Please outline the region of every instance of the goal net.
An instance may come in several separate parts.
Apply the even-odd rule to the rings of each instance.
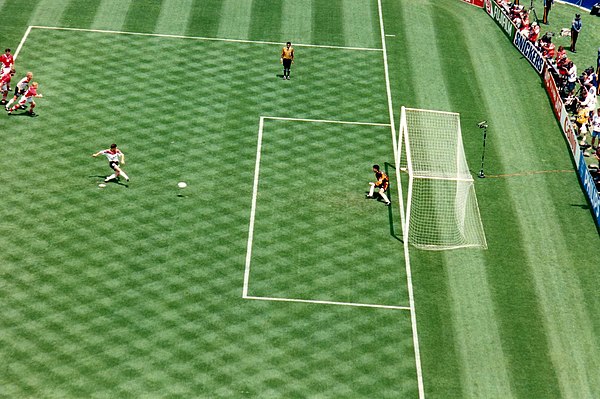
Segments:
[[[476,197],[473,179],[468,168],[464,151],[461,133],[459,114],[402,107],[400,123],[399,142],[397,147],[395,164],[402,218],[403,238],[405,242],[422,249],[439,250],[469,247],[487,248],[487,244]]]

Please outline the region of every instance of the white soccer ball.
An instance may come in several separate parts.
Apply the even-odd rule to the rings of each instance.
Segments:
[[[177,184],[179,188],[183,188],[187,187],[187,184],[184,182],[180,182]]]
[[[107,184],[101,183],[97,186],[100,188],[103,188],[107,186],[105,185]]]

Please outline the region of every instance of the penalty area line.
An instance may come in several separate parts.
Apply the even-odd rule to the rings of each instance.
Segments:
[[[168,34],[150,33],[126,31],[121,31],[98,29],[72,28],[66,27],[58,27],[33,25],[28,28],[31,28],[53,30],[62,30],[67,31],[86,32],[112,34],[155,37],[184,39],[208,41],[215,41],[235,43],[260,44],[273,45],[281,45],[281,42],[262,41],[239,39],[235,39],[208,37],[204,37],[180,35]],[[382,51],[382,49],[365,47],[338,46],[332,45],[321,45],[311,44],[295,43],[294,46],[299,47],[325,48],[332,49],[363,51]]]
[[[299,299],[287,298],[269,297],[249,296],[247,295],[242,297],[245,299],[253,300],[274,301],[285,302],[306,303],[313,304],[332,305],[345,306],[356,307],[377,308],[381,309],[404,310],[410,310],[410,306],[379,305],[381,304],[365,304],[361,303],[341,302],[335,301],[315,300]]]
[[[14,60],[16,60],[30,33],[32,28],[32,26],[29,26],[26,31],[19,44],[13,56]]]
[[[260,117],[263,119],[275,120],[290,121],[305,122],[320,123],[343,124],[355,125],[378,126],[388,127],[392,124],[386,123],[369,122],[351,121],[330,120],[314,119],[297,118],[287,117],[263,116]]]

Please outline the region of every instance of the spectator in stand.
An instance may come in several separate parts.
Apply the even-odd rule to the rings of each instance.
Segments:
[[[531,25],[529,32],[529,36],[528,38],[532,43],[536,44],[538,40],[540,32],[540,26],[534,21]]]
[[[573,92],[569,92],[564,95],[564,98],[562,94],[566,92],[563,89],[561,92],[561,98],[562,96],[564,101],[565,109],[571,114],[575,113],[577,110],[578,101]]]
[[[543,2],[544,7],[543,18],[543,24],[548,25],[548,16],[551,10],[554,0],[544,0]]]
[[[587,111],[588,115],[589,115],[596,109],[597,99],[596,91],[596,87],[589,83],[584,84],[585,92],[586,90],[584,100],[580,104],[581,108]]]
[[[523,14],[527,12],[525,10],[524,12],[524,7],[514,3],[510,6],[509,16],[515,25],[518,30],[521,30],[523,23]]]
[[[567,65],[567,92],[570,93],[574,91],[576,84],[578,76],[577,75],[577,68],[573,61],[569,61]]]
[[[589,67],[583,72],[582,77],[582,85],[591,84],[596,88],[597,86],[597,76],[595,72],[593,67]]]
[[[599,144],[600,142],[600,109],[598,109],[594,111],[592,122],[591,147],[595,150],[599,149],[596,145],[596,140],[599,140]]]
[[[600,46],[598,49],[597,64],[596,75],[596,79],[599,74],[600,76]],[[598,88],[598,81],[596,85]]]
[[[579,34],[582,28],[582,25],[581,18],[580,14],[576,14],[571,27],[571,42],[570,51],[576,53],[576,43],[578,39]]]
[[[567,57],[566,51],[564,48],[564,46],[560,45],[558,48],[556,55],[556,61],[557,67],[562,59],[563,62]]]
[[[579,108],[575,121],[575,124],[577,128],[577,134],[580,140],[580,146],[587,146],[586,138],[588,129],[589,113],[586,108]]]
[[[558,87],[563,89],[567,81],[568,70],[567,66],[570,61],[563,46],[559,46],[556,56],[555,66],[558,73],[557,82]]]
[[[530,26],[531,24],[529,19],[529,15],[527,11],[523,11],[521,14],[521,19],[522,23],[521,24],[520,31],[526,31],[525,36],[529,35]]]
[[[546,34],[540,39],[540,43],[542,54],[542,56],[548,59],[551,59],[555,57],[556,53],[556,48],[554,44],[552,42],[552,37]]]

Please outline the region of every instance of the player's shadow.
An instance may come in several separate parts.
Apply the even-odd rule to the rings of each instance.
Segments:
[[[391,190],[388,189],[387,194],[388,198],[392,205],[388,207],[388,217],[389,223],[390,235],[400,242],[403,242],[403,239],[396,234],[394,223],[395,216],[394,211],[394,198],[391,194]],[[390,176],[389,170],[392,168],[395,176],[395,167],[391,164],[385,161],[384,166],[385,172],[388,177]],[[378,201],[383,202],[382,197],[376,197]],[[392,186],[390,180],[390,187]]]
[[[34,118],[38,116],[37,114],[33,115],[31,115],[25,112],[18,113],[14,113],[14,112],[9,115],[12,119],[12,117],[25,117]]]
[[[123,183],[117,179],[114,179],[107,182],[102,181],[104,182],[102,183],[109,184],[114,184],[126,187],[127,188],[129,187],[128,184]],[[109,176],[105,175],[90,175],[87,177],[94,178],[100,178],[104,179]]]

